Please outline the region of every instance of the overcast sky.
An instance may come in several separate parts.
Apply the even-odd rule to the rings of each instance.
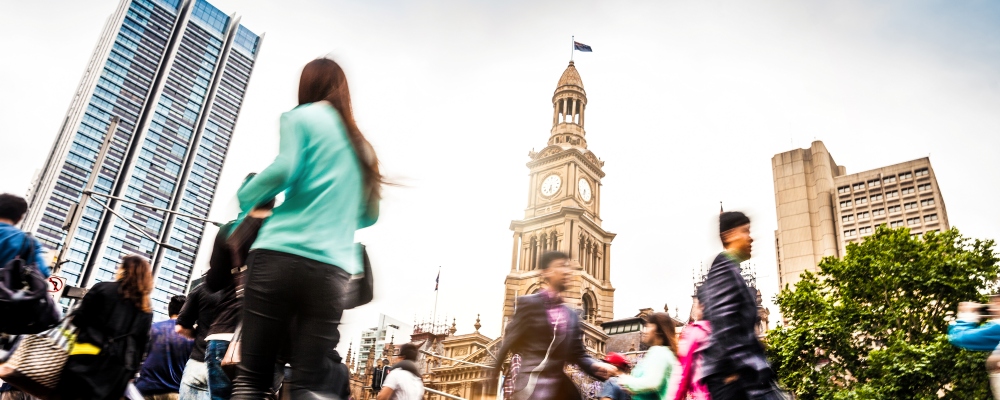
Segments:
[[[388,178],[403,186],[386,190],[379,224],[356,235],[370,247],[376,275],[377,301],[344,316],[342,351],[383,313],[405,321],[429,318],[434,305],[434,279],[441,266],[439,316],[457,317],[459,333],[470,333],[477,314],[482,314],[482,332],[492,337],[499,333],[504,278],[510,267],[510,220],[521,218],[526,204],[528,150],[544,148],[551,125],[551,95],[570,55],[570,35],[595,49],[575,56],[589,99],[586,123],[588,147],[606,162],[602,204],[604,228],[617,234],[611,255],[616,318],[631,317],[641,308],[679,307],[684,318],[690,303],[692,270],[720,251],[717,235],[719,200],[727,210],[744,210],[752,216],[759,284],[769,302],[778,287],[772,236],[776,226],[771,156],[822,139],[837,162],[852,173],[930,155],[952,224],[971,237],[1000,239],[1000,157],[1000,1],[632,1],[302,1],[213,0],[225,12],[242,14],[242,23],[257,33],[266,32],[211,212],[213,219],[228,220],[235,214],[234,193],[242,176],[265,167],[277,152],[278,116],[294,106],[300,67],[317,56],[330,55],[346,66],[359,125],[376,147]],[[0,158],[0,191],[24,194],[34,171],[42,165],[101,30],[118,1],[0,1],[0,130],[6,155]]]

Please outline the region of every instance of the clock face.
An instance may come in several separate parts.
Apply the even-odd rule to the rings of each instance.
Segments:
[[[586,179],[580,179],[578,185],[579,192],[581,199],[588,203],[592,197],[591,187],[589,183]]]
[[[556,175],[550,175],[543,180],[541,187],[541,192],[543,196],[551,196],[558,192],[561,186],[561,178]]]

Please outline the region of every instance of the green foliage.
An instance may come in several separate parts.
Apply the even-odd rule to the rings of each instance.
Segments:
[[[783,385],[803,400],[822,399],[990,399],[984,362],[987,354],[956,349],[947,342],[947,314],[955,310],[960,301],[984,301],[988,291],[995,290],[1000,267],[993,242],[965,238],[956,229],[912,238],[906,228],[895,230],[880,226],[874,234],[859,244],[849,244],[842,259],[827,256],[819,265],[819,274],[804,273],[795,290],[784,289],[777,297],[777,303],[788,324],[767,334],[768,352]]]

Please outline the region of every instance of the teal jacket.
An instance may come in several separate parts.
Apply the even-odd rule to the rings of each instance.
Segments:
[[[299,106],[281,115],[279,153],[271,165],[255,176],[237,192],[242,210],[249,210],[283,192],[284,200],[264,223],[252,248],[285,252],[339,267],[351,274],[361,273],[360,248],[354,242],[354,231],[373,225],[377,219],[377,210],[368,211],[363,186],[363,178],[359,163],[340,114],[326,102],[318,102]]]
[[[623,375],[619,377],[618,382],[622,387],[627,389],[633,393],[632,399],[639,400],[667,399],[670,392],[669,384],[671,375],[678,365],[677,359],[673,352],[666,346],[652,346],[638,363],[630,375]]]

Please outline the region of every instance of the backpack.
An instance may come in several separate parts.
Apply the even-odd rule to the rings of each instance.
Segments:
[[[48,285],[35,262],[35,241],[31,235],[25,234],[26,245],[22,246],[22,250],[19,254],[0,269],[0,316],[0,332],[10,334],[36,334],[47,330],[58,324],[60,320],[60,312],[55,302],[48,292]]]

